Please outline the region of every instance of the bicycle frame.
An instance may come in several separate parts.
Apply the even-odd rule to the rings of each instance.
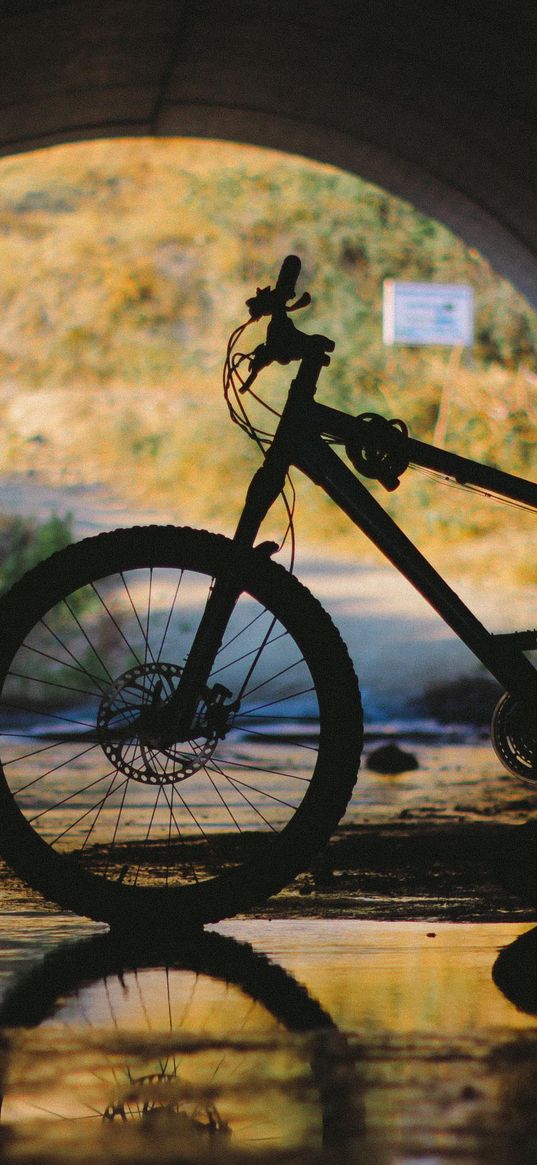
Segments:
[[[240,544],[252,546],[264,518],[282,488],[289,468],[294,466],[303,472],[335,502],[430,604],[444,621],[507,691],[525,703],[537,700],[537,672],[522,652],[537,646],[537,632],[495,635],[489,632],[386,512],[369,491],[327,443],[326,437],[344,444],[351,440],[356,418],[313,401],[316,377],[303,361],[290,393],[272,444],[263,465],[253,478],[235,537]],[[525,480],[415,440],[408,438],[409,461],[413,464],[439,471],[458,483],[479,485],[502,497],[523,502],[537,511],[537,484]]]

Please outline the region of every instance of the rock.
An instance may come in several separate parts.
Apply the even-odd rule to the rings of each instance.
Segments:
[[[395,744],[388,744],[380,747],[371,752],[366,763],[366,767],[376,772],[384,774],[394,774],[419,769],[419,762],[414,754],[405,752]]]

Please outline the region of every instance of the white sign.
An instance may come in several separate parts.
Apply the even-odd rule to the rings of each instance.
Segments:
[[[402,282],[386,280],[384,284],[383,307],[383,339],[385,344],[471,346],[473,342],[474,322],[474,301],[473,290],[469,285]]]

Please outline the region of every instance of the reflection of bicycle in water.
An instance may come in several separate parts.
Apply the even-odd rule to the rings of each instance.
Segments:
[[[248,303],[251,320],[269,317],[266,340],[247,356],[236,352],[244,327],[231,336],[225,372],[225,392],[233,419],[261,446],[265,461],[252,480],[234,539],[189,529],[149,527],[104,534],[62,551],[24,577],[1,603],[0,718],[3,778],[0,787],[0,848],[14,869],[47,896],[79,912],[123,926],[200,924],[248,908],[283,886],[329,837],[346,808],[356,776],[363,739],[359,691],[347,652],[326,613],[292,575],[271,561],[274,543],[254,545],[263,520],[286,485],[290,465],[298,467],[326,492],[417,588],[505,689],[493,719],[493,744],[508,770],[534,783],[537,777],[537,673],[524,653],[537,647],[536,631],[491,635],[393,522],[332,447],[342,445],[357,472],[393,490],[410,463],[448,479],[537,510],[537,485],[409,438],[404,423],[367,413],[355,418],[314,401],[318,376],[334,345],[324,336],[306,336],[293,326],[288,313],[310,301],[307,295],[292,304],[300,262],[289,256],[273,289],[262,288]],[[300,364],[281,415],[252,392],[254,380],[266,365],[293,361]],[[278,415],[275,434],[250,421],[246,401]]]
[[[74,1151],[83,1126],[85,1136],[107,1137],[111,1126],[138,1125],[132,1137],[154,1130],[164,1160],[186,1144],[224,1146],[232,1143],[234,1150],[280,1149],[292,1146],[337,1146],[360,1132],[361,1110],[345,1040],[321,1006],[285,971],[245,945],[214,934],[205,934],[181,948],[164,945],[148,954],[146,943],[128,944],[108,935],[58,949],[17,982],[0,1009],[0,1026],[26,1028],[21,1038],[11,1031],[12,1049],[2,1110],[2,1122],[22,1134],[40,1124],[40,1137],[66,1137],[65,1120],[73,1125]]]

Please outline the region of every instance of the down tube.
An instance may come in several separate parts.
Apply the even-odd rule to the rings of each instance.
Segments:
[[[537,672],[521,652],[502,643],[498,643],[407,537],[362,484],[325,442],[320,439],[305,446],[293,462],[322,488],[422,595],[504,688],[524,701],[537,699]]]

